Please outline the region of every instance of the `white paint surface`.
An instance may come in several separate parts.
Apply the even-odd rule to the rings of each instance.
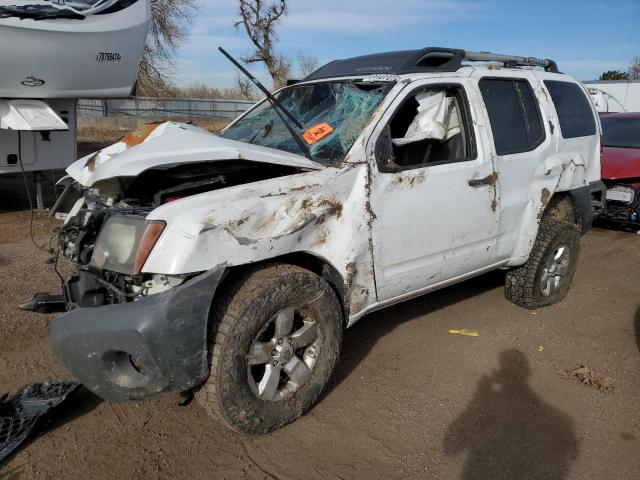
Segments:
[[[368,312],[496,268],[523,264],[529,256],[547,200],[555,193],[581,187],[600,178],[599,135],[568,140],[561,138],[558,118],[542,79],[576,81],[565,75],[519,70],[466,67],[455,73],[405,76],[395,85],[362,132],[341,166],[323,167],[297,155],[224,139],[189,126],[168,123],[135,148],[117,144],[99,153],[91,171],[86,157],[69,168],[68,173],[87,187],[115,177],[137,176],[147,169],[194,162],[242,159],[298,167],[302,173],[211,191],[162,205],[149,215],[148,220],[163,220],[168,224],[142,270],[147,273],[173,275],[202,272],[219,265],[240,266],[295,252],[308,253],[332,265],[343,276],[346,301],[351,308],[350,324]],[[457,83],[468,95],[478,156],[468,161],[423,167],[398,173],[380,173],[373,150],[379,135],[397,106],[417,87],[437,83]],[[541,109],[545,140],[534,151],[497,157],[487,113],[477,83],[484,76],[525,78],[531,83]],[[494,184],[475,188],[467,182],[496,174]]]

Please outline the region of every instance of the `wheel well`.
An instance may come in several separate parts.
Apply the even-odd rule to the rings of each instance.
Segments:
[[[544,217],[550,217],[556,220],[564,221],[568,221],[575,224],[580,230],[582,227],[582,219],[579,213],[578,208],[571,194],[567,192],[557,192],[549,200],[540,218]]]
[[[338,270],[325,260],[305,252],[296,252],[271,258],[257,262],[228,268],[227,274],[220,284],[217,290],[221,291],[228,285],[234,281],[234,279],[248,271],[268,264],[279,263],[285,263],[301,267],[314,273],[321,277],[329,284],[336,294],[340,303],[344,322],[346,323],[349,313],[349,309],[348,304],[345,300],[345,288],[344,279]]]

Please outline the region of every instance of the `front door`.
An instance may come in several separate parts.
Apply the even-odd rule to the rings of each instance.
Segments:
[[[478,87],[463,80],[459,83],[439,84],[424,82],[408,85],[405,95],[400,95],[389,108],[372,136],[373,147],[371,204],[374,220],[372,224],[372,239],[378,299],[382,301],[428,288],[487,267],[496,261],[495,249],[498,224],[497,211],[498,186],[491,155],[483,152],[478,126],[480,121],[468,101],[468,89]]]

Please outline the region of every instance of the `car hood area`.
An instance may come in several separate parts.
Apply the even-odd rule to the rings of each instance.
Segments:
[[[615,180],[631,178],[640,178],[640,149],[623,148],[613,147],[603,147],[602,163],[602,180]]]
[[[78,160],[68,167],[67,173],[84,187],[91,187],[106,180],[124,177],[136,177],[147,170],[168,168],[191,163],[237,161],[242,160],[297,168],[304,171],[318,170],[324,167],[302,156],[278,150],[223,138],[196,126],[180,123],[167,122],[160,124],[145,125],[134,130],[112,145]]]

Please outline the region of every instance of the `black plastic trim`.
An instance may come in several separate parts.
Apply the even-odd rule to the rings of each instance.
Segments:
[[[596,181],[586,186],[575,189],[568,192],[571,196],[576,212],[575,212],[581,224],[581,232],[583,235],[589,231],[591,227],[594,218],[594,214],[592,204],[592,193],[606,190],[602,181]]]
[[[421,49],[386,52],[355,57],[333,61],[321,67],[303,80],[308,81],[336,77],[381,74],[401,75],[410,73],[433,72],[455,72],[462,67],[467,55],[466,50],[438,47],[430,47]],[[559,72],[555,62],[547,59],[549,63],[545,70],[551,72]],[[518,65],[508,62],[504,64],[506,68],[514,68]]]
[[[91,308],[76,309],[55,319],[52,328],[52,341],[55,352],[67,367],[85,387],[106,400],[117,401],[146,398],[165,392],[182,392],[200,384],[208,377],[208,329],[209,313],[216,289],[227,268],[221,266],[166,292],[149,296],[134,302]]]

